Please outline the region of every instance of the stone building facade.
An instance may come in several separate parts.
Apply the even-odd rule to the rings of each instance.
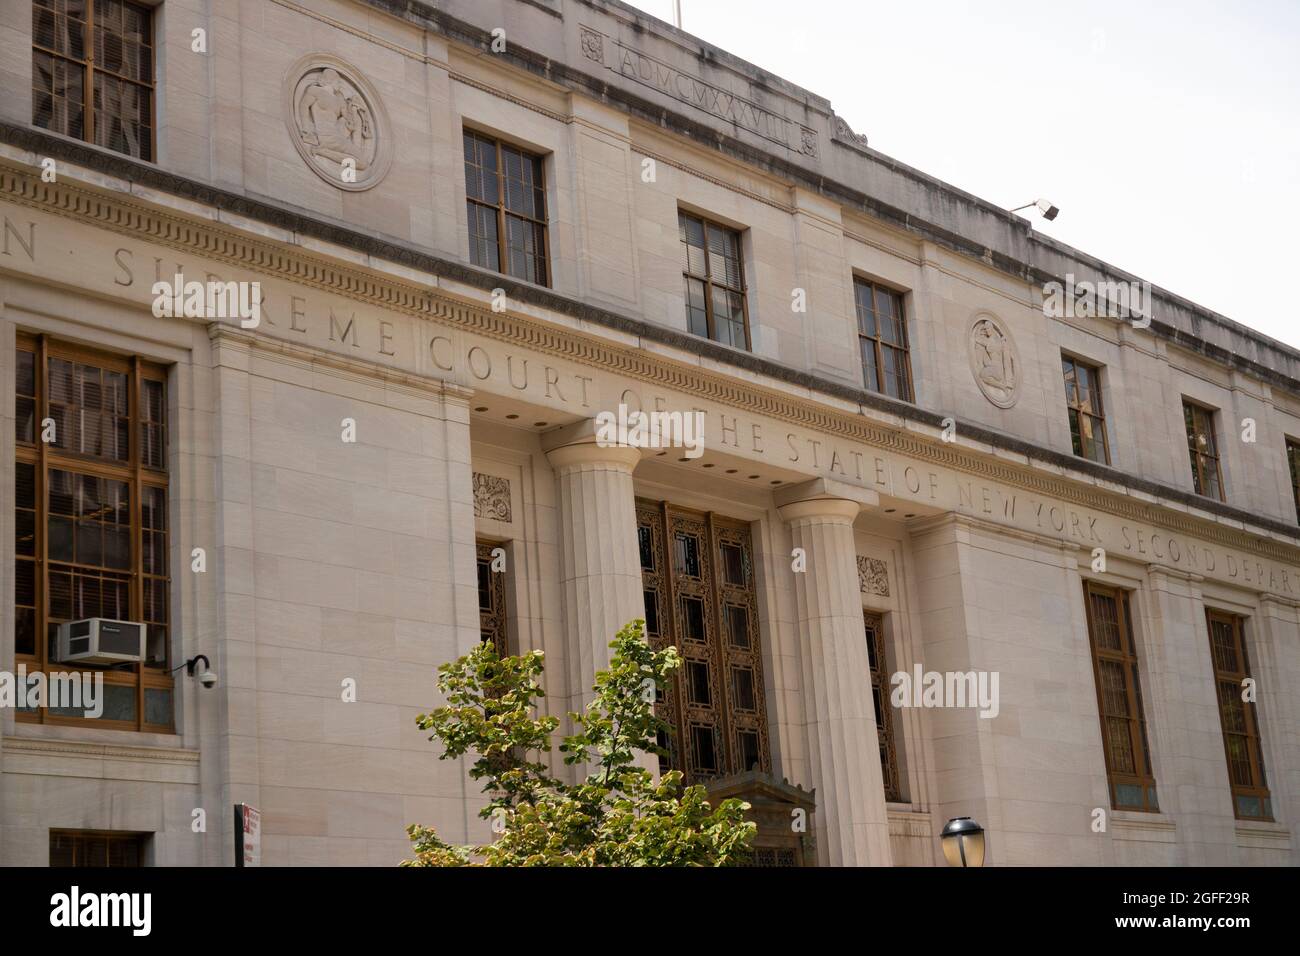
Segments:
[[[0,863],[231,864],[233,805],[259,808],[266,865],[393,864],[410,854],[403,827],[419,821],[460,842],[487,838],[478,789],[415,728],[415,716],[435,705],[434,668],[490,637],[509,650],[544,649],[550,710],[579,708],[619,626],[640,616],[688,662],[661,706],[676,728],[667,761],[720,792],[748,794],[768,824],[760,862],[935,866],[942,823],[968,815],[986,827],[990,864],[1296,864],[1300,800],[1300,533],[1291,435],[1300,437],[1300,353],[1160,289],[1137,319],[1049,308],[1053,282],[1128,283],[1136,278],[1032,231],[1029,222],[877,153],[821,98],[613,0],[0,0],[0,389],[0,597],[0,671],[103,673],[105,712],[0,707]],[[94,616],[147,623],[145,660],[101,668],[58,662],[60,625]],[[619,409],[703,415],[702,454],[599,441],[599,415]],[[153,286],[184,281],[257,284],[258,324],[211,301],[168,317]],[[931,697],[901,680],[932,673],[984,700]],[[201,654],[219,677],[209,689],[184,667]],[[790,809],[808,811],[809,833],[781,833]]]

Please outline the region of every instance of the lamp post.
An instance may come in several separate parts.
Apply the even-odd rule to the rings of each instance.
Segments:
[[[940,834],[943,853],[949,865],[957,867],[983,867],[985,853],[985,834],[983,828],[970,817],[958,817],[948,821]]]

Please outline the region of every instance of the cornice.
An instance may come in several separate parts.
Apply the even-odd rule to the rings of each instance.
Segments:
[[[971,423],[958,422],[963,439],[1026,457],[1027,467],[919,435],[914,429],[891,427],[866,417],[867,408],[939,430],[943,421],[938,414],[785,367],[756,356],[578,302],[546,290],[339,227],[320,225],[321,238],[353,248],[363,244],[374,257],[486,290],[504,286],[508,296],[670,347],[858,405],[856,414],[795,397],[774,387],[756,384],[530,318],[487,310],[430,288],[372,272],[295,246],[240,232],[228,224],[195,220],[145,204],[141,199],[68,182],[45,183],[30,169],[0,163],[0,198],[182,251],[506,342],[588,366],[706,397],[725,405],[1032,492],[1287,563],[1300,562],[1300,529],[1182,491],[1056,452]],[[1132,492],[1150,495],[1283,535],[1295,544],[1266,539],[1133,497]],[[201,186],[202,201],[224,209],[223,197],[232,198],[233,213],[256,219],[257,202]],[[1112,484],[1111,491],[1069,475],[1083,474]],[[1065,477],[1047,471],[1043,466],[1068,472]]]
[[[1065,278],[1023,258],[1023,253],[993,247],[815,171],[789,159],[743,141],[683,113],[613,85],[597,76],[512,41],[495,59],[541,79],[618,106],[622,110],[712,150],[812,190],[922,239],[927,239],[1020,280],[1039,285]],[[855,150],[889,173],[942,193],[1000,222],[1009,238],[1007,249],[1036,245],[1047,257],[1061,256],[1114,281],[1142,281],[1139,277],[1074,248],[1033,231],[1027,222],[1006,210],[867,147]],[[480,50],[491,48],[491,32],[444,12],[425,0],[357,0],[399,20],[435,32],[449,40]],[[681,45],[682,37],[690,41],[688,52],[710,56],[730,69],[745,68],[746,75],[794,95],[811,108],[835,119],[830,102],[728,53],[678,31],[653,17],[635,17],[633,26],[640,28],[643,18],[655,35]],[[1238,354],[1156,318],[1147,330],[1222,364],[1243,370],[1300,395],[1300,380],[1244,355]],[[1241,337],[1291,363],[1300,364],[1299,351],[1169,291],[1153,287],[1153,296],[1189,315],[1193,329],[1204,322]],[[609,4],[583,0],[574,1],[596,10],[612,14]],[[862,168],[863,180],[870,179],[871,168]]]

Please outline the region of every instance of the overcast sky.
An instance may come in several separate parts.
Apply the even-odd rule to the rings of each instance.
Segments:
[[[1300,275],[1300,0],[1186,0],[982,0],[682,0],[684,30],[830,100],[836,110],[873,148],[1007,209],[1044,196],[1062,209],[1054,223],[1035,218],[1034,228],[1295,347],[1300,347],[1300,300],[1289,284]],[[637,7],[672,23],[672,0],[629,0]]]

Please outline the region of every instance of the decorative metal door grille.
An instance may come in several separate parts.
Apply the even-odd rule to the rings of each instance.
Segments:
[[[888,703],[889,686],[885,654],[883,617],[877,613],[864,612],[865,639],[867,644],[872,694],[875,714],[884,789],[886,800],[897,802],[902,800],[893,729],[891,708]]]
[[[747,524],[730,519],[671,507],[667,503],[637,502],[639,552],[642,568],[647,636],[653,647],[675,646],[684,661],[671,686],[659,692],[658,713],[674,729],[671,738],[659,742],[671,753],[660,761],[662,770],[681,769],[690,783],[755,769],[771,771],[751,541]]]
[[[508,654],[505,593],[505,572],[492,570],[493,550],[501,545],[480,540],[477,544],[477,576],[479,600],[481,641],[494,643],[499,656],[503,657]]]

